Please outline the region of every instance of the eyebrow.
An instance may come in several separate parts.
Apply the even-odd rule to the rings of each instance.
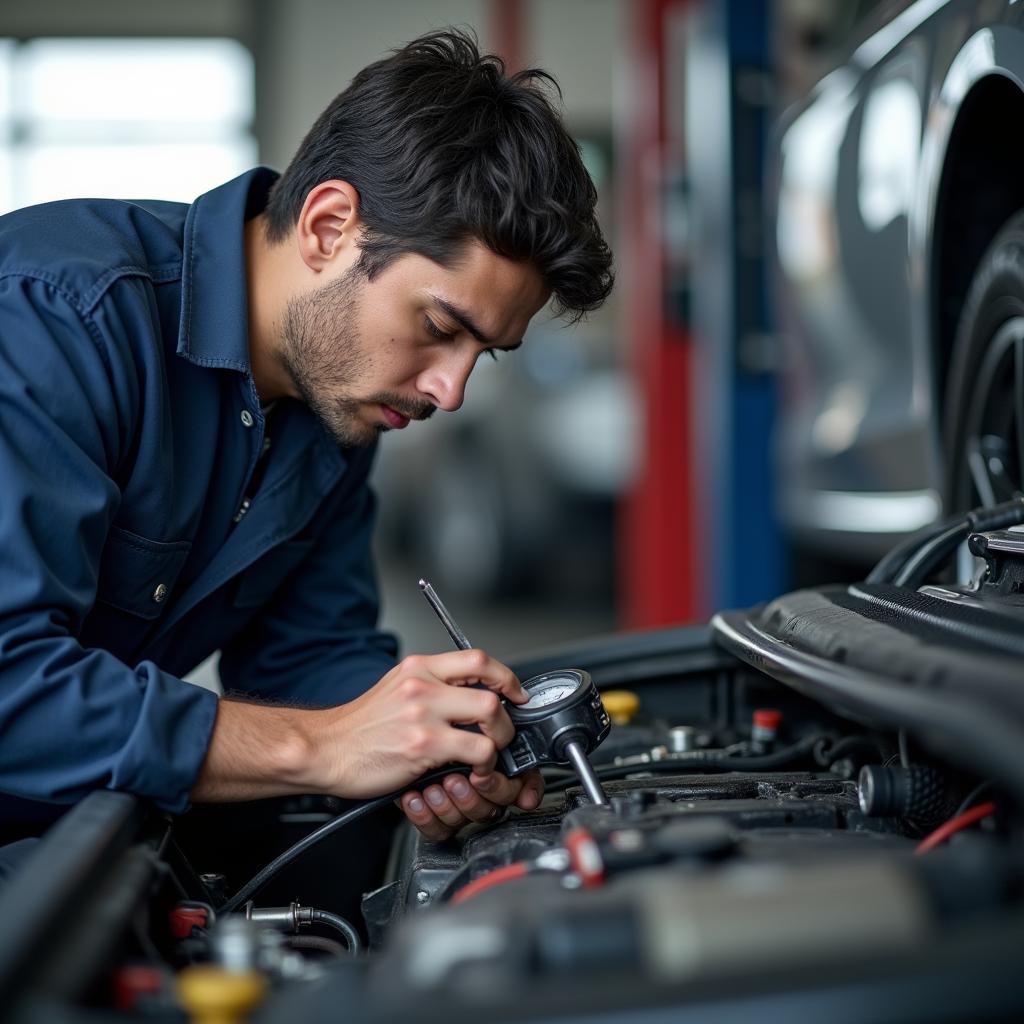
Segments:
[[[435,304],[467,331],[479,342],[484,345],[499,348],[504,351],[510,351],[518,348],[523,344],[521,340],[509,346],[500,346],[479,327],[468,313],[439,296],[431,294],[430,298]]]

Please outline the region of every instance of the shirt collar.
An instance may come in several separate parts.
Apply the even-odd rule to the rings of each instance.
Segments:
[[[267,167],[257,167],[202,195],[189,208],[184,225],[181,310],[177,353],[200,365],[249,372],[247,277],[244,244],[244,222],[264,209],[270,189],[279,176]]]

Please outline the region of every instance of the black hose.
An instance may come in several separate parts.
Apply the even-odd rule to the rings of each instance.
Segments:
[[[932,537],[913,553],[895,575],[893,581],[895,585],[917,589],[933,571],[946,561],[966,538],[971,529],[966,519],[961,521]]]
[[[837,761],[853,752],[870,750],[879,758],[884,757],[886,753],[879,740],[866,735],[853,735],[836,740],[827,738],[817,743],[813,752],[814,760],[823,767],[829,768]]]
[[[469,765],[448,764],[427,773],[407,786],[388,794],[357,805],[302,838],[270,862],[217,910],[222,913],[229,913],[236,910],[255,894],[267,881],[304,852],[341,828],[380,808],[392,804],[411,788],[420,788],[442,779],[452,773],[469,774],[472,769]]]
[[[391,804],[395,798],[395,793],[357,805],[305,836],[271,861],[219,908],[218,913],[229,913],[234,911],[248,900],[277,873],[307,850],[338,830],[378,809]]]
[[[966,518],[962,513],[932,524],[917,531],[908,538],[886,553],[867,576],[866,582],[874,584],[891,582],[907,561],[921,546],[954,526],[964,524]]]
[[[292,936],[287,938],[286,942],[289,947],[297,949],[314,949],[329,953],[340,958],[348,957],[349,953],[345,946],[335,940],[319,936],[310,936]]]
[[[1024,500],[1016,498],[989,508],[981,507],[966,513],[947,518],[916,533],[884,556],[867,577],[867,583],[891,583],[916,589],[955,552],[956,548],[972,533],[1006,528],[1024,522]]]
[[[355,928],[345,919],[339,915],[330,912],[317,909],[312,909],[311,916],[313,921],[332,928],[342,934],[345,939],[349,954],[354,955],[358,954],[362,948],[361,940]]]

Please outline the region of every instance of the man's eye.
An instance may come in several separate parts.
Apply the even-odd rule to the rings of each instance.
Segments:
[[[445,332],[428,317],[424,317],[424,323],[426,331],[434,337],[443,340],[450,340],[455,336]]]

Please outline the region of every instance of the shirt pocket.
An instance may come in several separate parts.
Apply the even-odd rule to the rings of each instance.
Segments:
[[[96,601],[146,620],[156,620],[168,605],[178,578],[191,548],[190,541],[165,542],[152,540],[115,526],[109,532],[101,559]]]
[[[236,608],[254,608],[266,604],[285,580],[299,565],[315,544],[315,538],[304,538],[288,541],[270,550],[249,568],[240,575],[233,603]]]

